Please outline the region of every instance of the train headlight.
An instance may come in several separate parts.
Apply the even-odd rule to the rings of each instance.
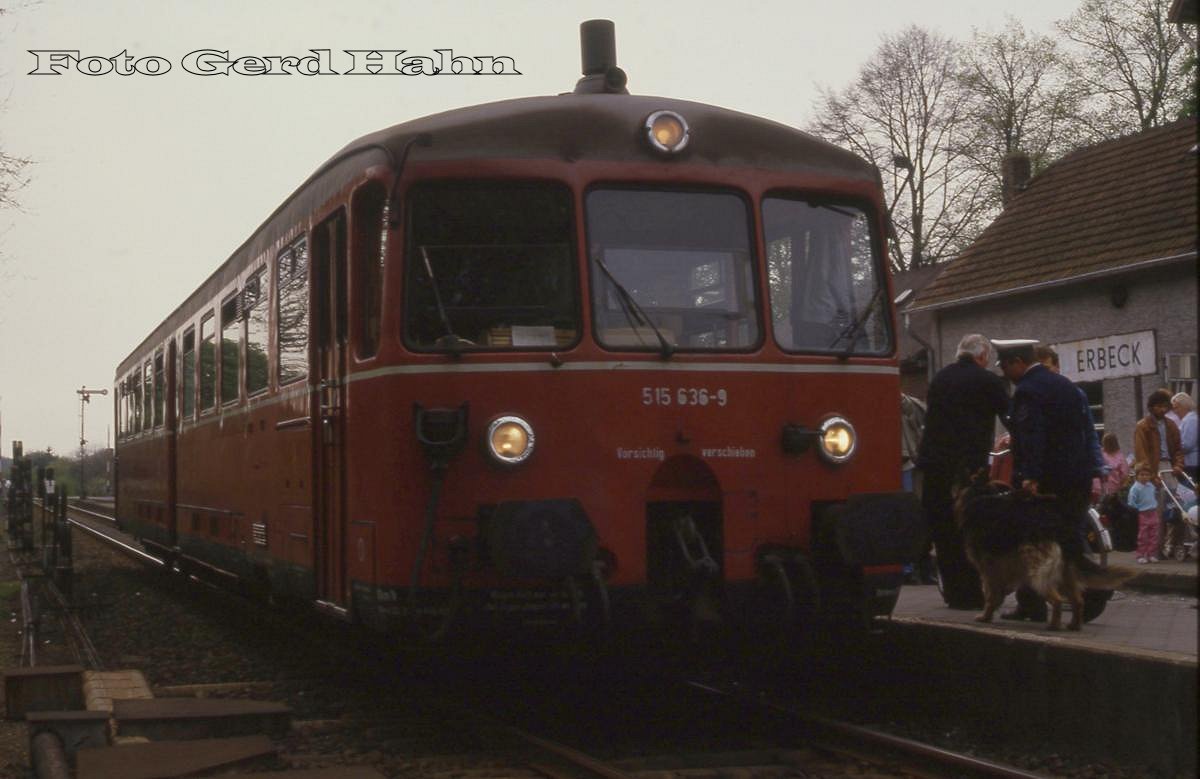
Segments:
[[[847,462],[854,454],[857,444],[857,436],[853,425],[843,417],[833,416],[821,423],[819,430],[819,451],[822,457],[832,464],[841,464]]]
[[[660,110],[649,115],[645,122],[646,135],[649,143],[657,151],[668,154],[675,154],[680,152],[687,146],[690,136],[690,131],[686,121],[681,115],[675,112],[666,110]]]
[[[527,421],[517,416],[502,416],[493,421],[488,428],[486,441],[488,452],[496,462],[506,465],[516,465],[528,459],[534,450],[535,437],[532,428]]]

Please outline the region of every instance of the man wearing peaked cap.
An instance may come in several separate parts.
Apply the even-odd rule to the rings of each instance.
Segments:
[[[1015,386],[1010,409],[1008,426],[1011,433],[1014,462],[1014,486],[1039,494],[1056,495],[1063,524],[1057,535],[1065,557],[1087,567],[1081,530],[1087,510],[1091,483],[1095,466],[1088,443],[1087,426],[1079,391],[1069,379],[1052,371],[1034,358],[1034,339],[994,341],[1002,372]],[[1018,610],[1003,617],[1042,620],[1046,619],[1046,604],[1031,590],[1018,591]]]
[[[1035,339],[993,339],[992,344],[997,356],[998,364],[1006,359],[1019,356],[1023,357],[1026,364],[1034,364],[1034,349],[1040,342]]]

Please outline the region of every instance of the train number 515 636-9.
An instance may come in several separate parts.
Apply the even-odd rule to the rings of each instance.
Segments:
[[[727,390],[723,388],[712,390],[704,388],[642,387],[642,404],[649,406],[706,406],[713,404],[723,407],[728,403],[728,395]]]

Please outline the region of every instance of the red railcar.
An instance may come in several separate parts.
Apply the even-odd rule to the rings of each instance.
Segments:
[[[900,584],[900,566],[921,543],[921,515],[900,488],[899,379],[885,249],[886,217],[877,170],[848,152],[776,123],[703,104],[627,94],[609,42],[600,40],[574,93],[464,108],[399,125],[353,142],[317,171],[116,369],[119,521],[183,567],[205,568],[388,630],[412,624],[439,635],[452,625],[570,618],[602,626],[635,618],[738,619],[756,616],[785,625],[807,615],[857,621],[891,613]],[[584,23],[586,42],[605,24]]]

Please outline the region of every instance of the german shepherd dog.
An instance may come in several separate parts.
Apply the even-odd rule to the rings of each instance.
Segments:
[[[982,470],[956,491],[955,513],[967,557],[980,573],[985,602],[984,611],[975,619],[989,623],[1007,595],[1022,585],[1029,586],[1051,604],[1051,613],[1048,629],[1061,630],[1061,612],[1064,601],[1072,605],[1072,618],[1066,629],[1076,631],[1081,630],[1084,608],[1083,592],[1087,588],[1113,589],[1136,574],[1132,569],[1116,566],[1096,571],[1081,570],[1077,563],[1064,558],[1058,539],[1067,529],[1053,497],[1012,490],[1006,483],[988,481],[987,470]]]

